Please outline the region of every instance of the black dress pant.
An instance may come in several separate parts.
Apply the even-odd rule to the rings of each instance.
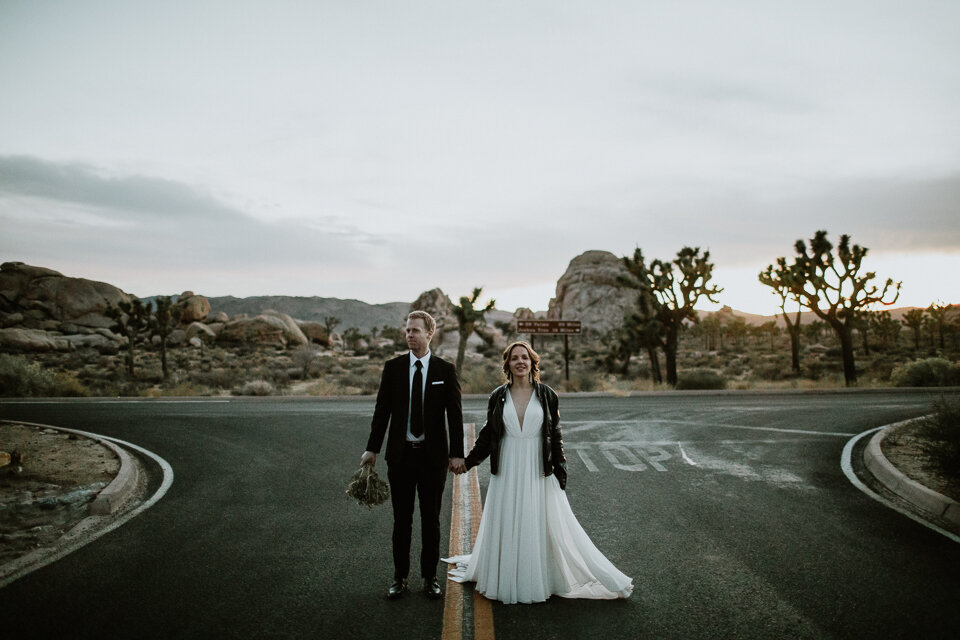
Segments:
[[[416,498],[419,498],[422,544],[420,559],[421,575],[427,579],[435,577],[440,557],[440,514],[443,494],[448,468],[448,460],[431,460],[423,447],[414,447],[407,444],[402,460],[394,460],[388,464],[388,473],[394,517],[393,538],[393,552],[396,580],[406,579],[409,573],[413,515]]]

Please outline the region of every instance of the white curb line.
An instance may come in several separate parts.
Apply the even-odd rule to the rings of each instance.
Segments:
[[[897,495],[920,508],[941,518],[960,528],[960,503],[925,486],[905,475],[888,460],[882,452],[881,443],[895,425],[891,425],[876,432],[869,442],[864,452],[864,461],[867,468],[883,485]]]
[[[0,589],[22,577],[54,562],[116,529],[154,505],[166,494],[173,482],[174,476],[172,467],[161,457],[137,445],[118,439],[82,431],[49,425],[10,420],[2,420],[7,423],[23,424],[77,434],[97,441],[113,450],[122,452],[121,461],[121,472],[101,493],[113,488],[114,492],[107,497],[104,504],[111,510],[99,515],[91,515],[82,520],[50,547],[40,548],[0,566]],[[137,485],[137,465],[123,447],[135,450],[156,462],[163,472],[162,484],[149,499],[132,510],[114,518],[109,517]],[[126,464],[127,473],[122,472]]]

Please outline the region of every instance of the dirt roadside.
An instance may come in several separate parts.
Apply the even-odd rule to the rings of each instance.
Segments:
[[[920,435],[921,425],[914,420],[891,430],[882,441],[881,446],[883,454],[902,474],[939,493],[960,503],[960,469],[945,469],[930,452],[932,448],[931,441]]]
[[[0,451],[20,454],[23,460],[0,467],[0,565],[39,548],[52,545],[89,514],[89,505],[100,491],[108,485],[119,472],[121,462],[110,449],[86,437],[28,425],[0,423]]]

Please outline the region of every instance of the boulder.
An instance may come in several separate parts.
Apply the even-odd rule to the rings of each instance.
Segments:
[[[208,299],[201,295],[196,295],[191,291],[186,291],[181,293],[177,300],[176,307],[180,309],[180,322],[183,324],[188,324],[192,322],[204,320],[211,313],[211,305]]]
[[[331,347],[331,338],[330,333],[325,325],[319,322],[299,322],[298,325],[300,329],[310,342],[320,344],[327,347]]]
[[[12,313],[4,313],[0,312],[0,327],[5,328],[18,326],[24,322],[24,315],[18,312]]]
[[[120,340],[112,340],[104,336],[97,334],[76,334],[63,336],[63,339],[70,343],[73,348],[92,348],[102,353],[115,353],[119,350]]]
[[[0,329],[0,352],[18,351],[25,352],[68,351],[72,349],[71,343],[59,335],[36,329],[12,328]]]
[[[66,277],[55,271],[18,262],[7,262],[0,265],[0,308],[8,314],[23,313],[22,326],[33,329],[66,323],[80,327],[107,328],[112,325],[112,320],[104,314],[107,307],[132,299],[130,295],[109,284],[80,278]]]
[[[218,342],[248,344],[283,347],[306,345],[309,341],[291,317],[285,314],[272,310],[268,310],[253,318],[236,318],[227,323],[217,337]]]
[[[226,324],[230,319],[228,315],[225,312],[221,311],[216,313],[209,316],[206,320],[209,323],[215,323]]]
[[[212,328],[200,322],[192,322],[185,328],[185,339],[189,342],[193,337],[198,337],[204,341],[211,342],[216,338],[216,334]]]
[[[574,258],[557,284],[555,298],[550,300],[547,319],[580,320],[585,332],[606,333],[621,326],[625,311],[635,306],[636,290],[620,285],[620,277],[628,277],[629,273],[620,259],[610,252],[593,250],[584,253]]]

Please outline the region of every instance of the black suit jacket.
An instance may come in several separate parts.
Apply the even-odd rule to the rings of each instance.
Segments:
[[[449,458],[460,458],[464,457],[463,436],[463,425],[460,384],[453,365],[431,353],[424,392],[424,447],[430,460],[440,464],[446,464]],[[410,385],[410,356],[409,352],[385,362],[366,449],[378,454],[387,435],[386,462],[400,461],[405,451]]]

